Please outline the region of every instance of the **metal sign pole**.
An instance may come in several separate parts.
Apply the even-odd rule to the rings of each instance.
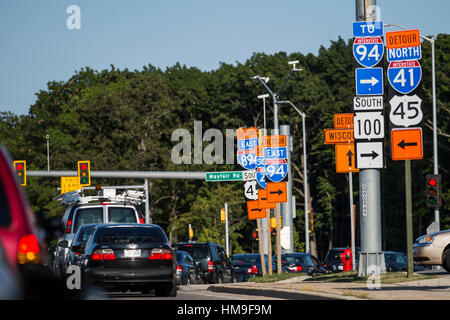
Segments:
[[[225,212],[225,240],[226,252],[228,257],[230,256],[229,247],[229,237],[228,220],[228,204],[226,203],[224,204]]]

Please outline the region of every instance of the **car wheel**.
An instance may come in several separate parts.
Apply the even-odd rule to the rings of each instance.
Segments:
[[[156,296],[171,297],[176,297],[177,295],[177,286],[174,284],[170,284],[163,287],[157,288],[155,291]]]
[[[442,265],[445,270],[450,273],[450,249],[448,249],[444,251],[443,258],[443,265]]]

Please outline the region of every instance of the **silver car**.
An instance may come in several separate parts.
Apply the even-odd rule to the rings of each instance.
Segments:
[[[414,244],[414,263],[420,265],[439,265],[443,267],[447,272],[450,272],[450,229],[425,235],[417,238]]]

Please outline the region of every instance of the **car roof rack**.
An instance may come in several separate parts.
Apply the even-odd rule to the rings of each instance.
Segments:
[[[144,191],[126,190],[120,194],[105,194],[94,196],[83,196],[83,189],[77,190],[61,194],[53,198],[53,201],[60,201],[60,205],[87,204],[95,202],[109,202],[112,204],[116,203],[119,204],[125,204],[140,205],[146,202]]]

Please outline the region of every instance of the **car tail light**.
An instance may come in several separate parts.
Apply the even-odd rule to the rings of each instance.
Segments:
[[[116,260],[116,257],[113,250],[111,249],[96,249],[91,256],[91,259],[94,260]]]
[[[170,250],[166,249],[156,248],[154,250],[153,248],[149,256],[150,261],[151,260],[172,260],[173,258],[173,256]]]
[[[21,237],[18,247],[18,264],[33,263],[39,263],[40,259],[39,254],[40,250],[39,245],[37,238],[34,234],[29,234]]]
[[[141,217],[139,217],[139,222],[140,224],[144,224],[144,219]]]
[[[177,265],[177,272],[181,272],[179,273],[183,272],[183,270],[181,266],[179,265]]]
[[[208,272],[213,272],[214,270],[214,262],[210,260],[209,262],[208,260]]]
[[[288,269],[291,271],[299,272],[302,271],[303,268],[300,266],[297,266],[293,267],[289,267]]]
[[[66,233],[71,233],[72,224],[72,220],[68,220],[67,222],[66,229]]]
[[[247,274],[256,274],[258,273],[258,269],[256,265],[251,266],[253,267],[247,269]]]

